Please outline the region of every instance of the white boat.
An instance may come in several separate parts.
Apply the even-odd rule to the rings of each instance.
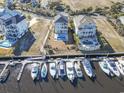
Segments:
[[[81,69],[80,62],[75,61],[77,62],[74,63],[74,67],[75,69],[76,75],[78,78],[82,78],[83,76],[82,70]]]
[[[48,64],[44,63],[43,64],[41,67],[41,78],[43,78],[43,79],[47,77],[48,69],[47,70],[47,65]]]
[[[31,76],[34,81],[37,77],[38,73],[38,64],[35,63],[31,65],[32,67],[31,72]]]
[[[58,64],[58,76],[62,77],[63,79],[66,74],[65,64],[64,61],[61,60]]]
[[[84,59],[82,62],[84,69],[87,75],[91,78],[95,76],[95,73],[94,73],[91,65],[89,60],[88,59]]]
[[[113,74],[117,76],[118,77],[120,77],[120,73],[116,66],[115,62],[111,60],[110,60],[107,58],[105,59],[108,66],[111,72],[112,70]]]
[[[66,62],[66,71],[68,79],[72,82],[74,81],[75,77],[74,69],[74,65],[73,62]]]
[[[54,63],[49,63],[49,67],[50,73],[53,79],[54,78],[56,77],[57,70],[56,67],[56,63],[52,62]]]
[[[115,63],[118,69],[123,76],[124,76],[124,65],[122,64],[120,63],[122,62],[116,61]]]
[[[113,75],[108,66],[108,65],[104,59],[103,60],[99,62],[99,65],[103,72],[109,76],[113,76]]]

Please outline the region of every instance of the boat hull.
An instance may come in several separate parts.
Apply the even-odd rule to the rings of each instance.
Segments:
[[[41,71],[41,78],[45,79],[47,76],[48,71],[46,63],[45,62],[42,66]]]

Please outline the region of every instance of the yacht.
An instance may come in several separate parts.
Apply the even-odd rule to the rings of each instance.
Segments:
[[[57,71],[56,67],[56,63],[52,62],[54,63],[49,63],[49,66],[50,74],[52,77],[53,78],[57,77],[56,76]]]
[[[124,64],[121,63],[121,61],[116,61],[115,63],[117,67],[121,74],[122,75],[124,76]]]
[[[41,78],[45,79],[47,76],[48,71],[47,66],[46,62],[45,64],[44,62],[43,65],[41,67]]]
[[[120,77],[120,73],[116,66],[115,62],[107,58],[105,59],[108,66],[111,72],[112,70],[113,74],[117,76],[118,77]]]
[[[74,62],[74,66],[76,74],[76,75],[78,78],[82,78],[83,76],[83,74],[81,68],[80,62],[76,61]]]
[[[31,76],[34,81],[37,77],[38,73],[38,64],[37,63],[33,63],[32,65],[31,72]]]
[[[65,63],[63,60],[60,60],[58,64],[58,76],[61,76],[59,77],[64,78],[66,74]]]
[[[108,65],[104,59],[103,60],[99,62],[99,65],[103,72],[109,76],[113,76],[113,75],[108,66]]]
[[[88,59],[84,59],[81,63],[83,64],[84,69],[86,73],[90,78],[95,77],[95,72],[94,74],[93,69],[91,65],[89,60]]]
[[[75,77],[74,66],[73,62],[69,62],[71,61],[67,62],[66,63],[66,71],[68,79],[72,82],[74,81]]]

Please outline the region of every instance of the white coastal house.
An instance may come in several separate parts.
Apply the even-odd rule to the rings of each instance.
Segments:
[[[74,21],[75,29],[75,34],[78,36],[79,40],[79,48],[80,50],[91,51],[96,50],[100,48],[100,45],[97,39],[96,34],[96,25],[94,21],[93,21],[91,17],[87,16],[79,15],[80,16],[75,16],[73,20]]]
[[[60,40],[66,42],[68,41],[68,18],[67,14],[62,13],[58,15],[55,17],[54,23],[55,33],[55,35],[54,36],[56,40]]]
[[[4,47],[6,48],[11,47],[16,43],[18,39],[22,37],[28,30],[28,24],[26,23],[25,16],[18,12],[14,10],[4,9],[0,9],[0,34],[3,35],[3,40],[0,40],[0,47]]]

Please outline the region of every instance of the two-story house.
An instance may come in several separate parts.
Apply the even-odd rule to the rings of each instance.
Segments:
[[[89,51],[95,50],[100,48],[100,45],[97,39],[96,34],[96,25],[92,18],[88,16],[78,15],[80,16],[75,16],[73,20],[74,21],[75,29],[75,34],[78,36],[79,40],[79,46],[80,50],[84,50]]]
[[[69,41],[68,40],[68,18],[67,14],[62,13],[62,14],[57,15],[55,18],[54,24],[55,32],[55,36],[54,36],[56,40],[61,40],[65,42]]]
[[[14,10],[4,9],[0,9],[0,34],[4,36],[2,41],[1,40],[0,42],[0,46],[2,45],[3,47],[4,41],[5,41],[9,42],[11,45],[11,46],[20,38],[28,31],[28,24],[26,23],[25,16],[18,12]],[[2,42],[3,42],[2,44],[1,42]]]

